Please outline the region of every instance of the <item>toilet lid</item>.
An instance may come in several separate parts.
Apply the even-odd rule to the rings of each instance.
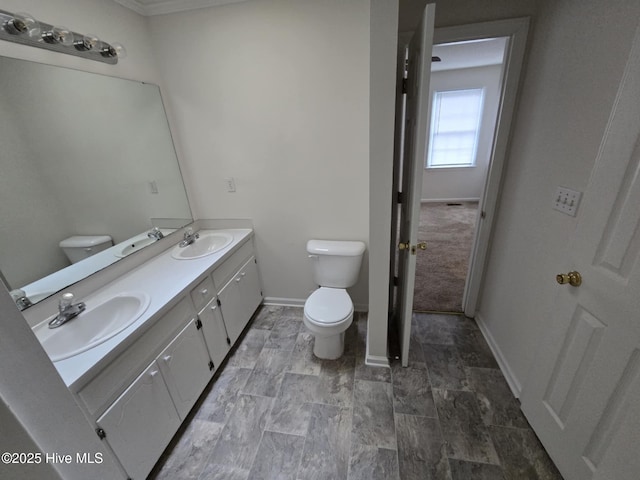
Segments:
[[[305,303],[304,312],[307,317],[315,323],[330,324],[341,322],[353,313],[353,304],[350,297],[344,289],[322,287],[311,294]]]

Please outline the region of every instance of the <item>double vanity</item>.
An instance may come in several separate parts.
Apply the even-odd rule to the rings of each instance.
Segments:
[[[56,328],[49,328],[50,317],[33,327],[34,332],[96,432],[118,460],[123,469],[123,477],[144,480],[263,300],[253,242],[253,231],[247,227],[221,230],[202,230],[192,234],[193,243],[182,245],[163,239],[168,248],[82,300],[87,306],[78,316]]]

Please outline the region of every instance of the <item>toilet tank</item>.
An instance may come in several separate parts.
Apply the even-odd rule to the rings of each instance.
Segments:
[[[347,288],[352,286],[357,282],[365,249],[365,243],[358,241],[309,240],[307,243],[307,250],[312,261],[313,275],[314,282],[320,286],[324,287],[339,288]]]
[[[70,237],[61,241],[59,245],[62,249],[71,263],[76,263],[110,247],[113,245],[112,238],[107,235],[96,235],[92,236],[86,235],[79,235]]]

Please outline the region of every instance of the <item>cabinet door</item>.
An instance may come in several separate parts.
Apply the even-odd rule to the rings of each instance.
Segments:
[[[209,353],[209,355],[214,365],[214,371],[219,367],[230,349],[230,346],[227,340],[228,336],[216,298],[215,298],[198,314],[202,324],[202,330]]]
[[[251,257],[241,268],[238,272],[227,284],[220,292],[218,297],[221,303],[222,316],[230,339],[232,344],[235,342],[262,300],[262,293],[260,287],[258,272],[254,257]]]
[[[240,272],[241,281],[239,283],[247,320],[248,321],[261,303],[263,298],[260,283],[257,265],[255,257],[252,257],[242,268]]]
[[[178,428],[181,422],[159,370],[157,363],[153,362],[111,406],[97,421],[97,425],[105,431],[106,439],[128,474],[134,480],[145,479]]]
[[[240,275],[238,272],[217,295],[220,302],[220,308],[228,336],[232,345],[233,345],[239,336],[247,322],[245,311],[242,301],[242,294],[240,286]]]
[[[180,418],[184,419],[206,386],[213,373],[209,367],[209,357],[202,333],[196,325],[196,320],[192,319],[181,332],[165,349],[158,357],[157,361]]]

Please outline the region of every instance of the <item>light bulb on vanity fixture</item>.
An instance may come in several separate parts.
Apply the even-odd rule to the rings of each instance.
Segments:
[[[123,46],[117,43],[110,44],[101,40],[98,36],[91,34],[82,34],[61,26],[56,26],[37,20],[28,13],[12,13],[0,9],[0,40],[3,40],[81,57],[110,64],[117,64],[119,59],[126,57],[126,51]]]
[[[65,46],[70,46],[74,44],[74,35],[72,31],[65,27],[59,26],[55,26],[50,30],[42,33],[42,39],[46,42],[52,44],[59,44]]]
[[[40,36],[41,30],[40,24],[35,19],[32,15],[23,12],[14,14],[13,17],[5,21],[3,27],[9,34],[16,35],[24,35],[33,38],[37,38]]]

